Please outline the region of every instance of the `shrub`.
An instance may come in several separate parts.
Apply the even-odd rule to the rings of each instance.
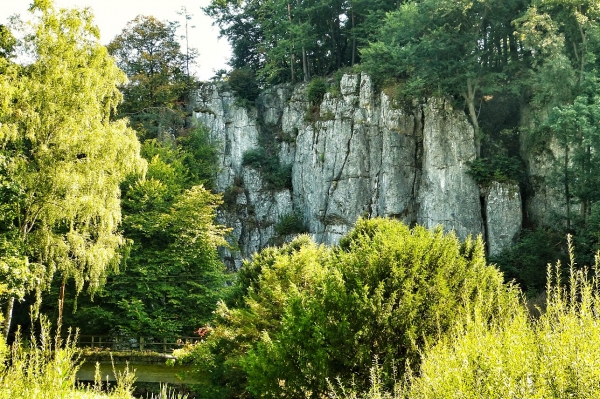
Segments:
[[[312,105],[317,105],[321,103],[327,91],[327,84],[324,79],[317,77],[312,79],[308,85],[307,90],[308,101]]]
[[[308,232],[303,220],[302,215],[295,213],[291,213],[281,217],[277,223],[275,227],[276,233],[279,235],[284,235],[299,234]]]
[[[251,69],[246,67],[246,68],[235,69],[230,72],[228,76],[228,83],[236,95],[236,99],[239,104],[247,108],[253,106],[260,93],[260,89],[255,74]]]
[[[214,181],[218,171],[218,151],[217,146],[210,138],[208,129],[204,126],[197,126],[187,134],[178,138],[177,143],[181,151],[181,161],[186,169],[187,174],[190,185],[202,184],[208,189],[214,188]]]
[[[523,174],[523,168],[521,162],[518,158],[499,155],[488,158],[480,158],[473,161],[468,164],[469,168],[469,173],[477,183],[483,186],[487,186],[494,181],[504,183],[518,183],[522,180]]]
[[[428,343],[443,337],[475,307],[486,320],[503,319],[510,316],[516,296],[504,286],[497,270],[485,264],[483,244],[480,239],[460,242],[454,234],[444,234],[441,228],[430,230],[421,227],[409,228],[398,221],[375,219],[358,221],[354,229],[333,248],[318,246],[304,235],[279,249],[270,248],[259,253],[241,269],[235,299],[229,300],[229,306],[221,305],[212,335],[194,351],[203,360],[197,364],[208,378],[221,375],[218,385],[231,387],[225,397],[235,397],[246,391],[257,397],[321,397],[327,393],[327,379],[335,379],[364,388],[369,385],[373,357],[381,358],[383,374],[392,375],[395,364],[402,373],[406,362],[418,366],[420,350]],[[206,388],[207,394],[216,382],[213,378]],[[235,374],[236,382],[228,379]]]
[[[520,288],[530,296],[543,292],[547,284],[546,277],[546,268],[549,263],[553,263],[564,257],[566,251],[564,248],[564,236],[559,232],[546,228],[541,228],[534,230],[523,230],[514,246],[505,250],[496,256],[489,258],[491,262],[495,263],[504,274],[506,281],[513,281],[520,286]]]
[[[380,389],[380,382],[384,375],[382,370],[377,364],[372,369],[373,376],[371,387],[364,393],[355,389],[342,387],[332,387],[331,397],[354,399],[358,398],[421,399],[456,398],[472,399],[485,398],[555,399],[568,397],[579,398],[600,398],[600,375],[597,368],[600,363],[600,311],[599,260],[596,256],[593,276],[589,275],[587,269],[576,270],[572,247],[569,240],[570,268],[565,272],[558,261],[555,267],[548,265],[547,270],[548,277],[546,311],[541,317],[532,320],[523,304],[516,307],[511,318],[499,319],[497,323],[490,324],[474,307],[463,328],[458,329],[435,344],[430,345],[425,349],[419,373],[410,373],[391,390]],[[565,282],[563,274],[568,276]]]
[[[531,320],[524,309],[520,309],[517,316],[494,328],[488,328],[476,318],[463,333],[459,333],[430,348],[425,354],[420,376],[412,378],[407,397],[419,399],[449,397],[476,398],[506,398],[510,397],[527,398],[600,398],[600,375],[597,368],[600,363],[600,293],[598,289],[598,260],[592,280],[585,270],[576,270],[571,247],[571,259],[567,281],[563,283],[560,262],[555,268],[547,267],[549,277],[546,313],[536,320]]]
[[[264,148],[258,147],[260,148],[250,149],[245,151],[242,157],[242,165],[251,167],[257,169],[259,169],[267,165],[268,160],[267,159],[268,157]]]
[[[279,190],[292,187],[292,165],[281,165],[277,157],[273,155],[267,154],[264,148],[259,148],[247,150],[243,155],[242,161],[242,165],[254,168],[261,171],[263,177],[270,189]]]

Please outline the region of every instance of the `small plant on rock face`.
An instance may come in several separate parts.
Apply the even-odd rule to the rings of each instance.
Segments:
[[[302,216],[298,213],[291,213],[281,217],[277,223],[275,229],[278,235],[284,235],[299,234],[309,232],[304,223]]]
[[[321,78],[316,77],[308,85],[307,92],[308,100],[311,105],[316,105],[320,104],[323,100],[324,96],[327,91],[327,85],[325,81]]]
[[[520,161],[516,158],[499,155],[488,158],[483,158],[477,159],[469,163],[469,174],[473,177],[476,182],[482,186],[488,186],[494,181],[502,183],[518,183],[521,181],[523,173],[523,169]]]
[[[276,190],[291,188],[292,170],[292,165],[281,165],[277,157],[269,154],[262,148],[247,150],[243,155],[242,165],[250,167],[259,170],[262,174],[269,188]]]

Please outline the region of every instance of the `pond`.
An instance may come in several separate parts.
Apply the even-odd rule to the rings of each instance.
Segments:
[[[179,384],[191,384],[198,383],[194,379],[187,375],[193,369],[189,366],[171,366],[164,364],[141,364],[129,363],[129,370],[135,370],[136,382],[166,383],[170,385]],[[84,382],[93,382],[95,373],[95,363],[87,361],[83,364],[78,371],[76,376],[79,381]],[[103,381],[115,381],[112,363],[100,363],[101,376]],[[127,365],[119,363],[114,365],[114,368],[117,373],[122,373]]]

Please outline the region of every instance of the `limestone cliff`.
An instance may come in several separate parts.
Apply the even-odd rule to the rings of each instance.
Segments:
[[[493,254],[511,243],[521,224],[521,203],[518,187],[495,185],[483,192],[467,172],[469,162],[475,158],[474,131],[463,112],[454,110],[446,100],[432,99],[405,109],[394,107],[385,93],[375,93],[368,75],[343,75],[337,91],[326,93],[320,104],[309,104],[306,85],[285,85],[266,90],[259,97],[256,108],[251,111],[237,105],[234,97],[223,84],[205,84],[192,94],[191,106],[194,121],[203,123],[210,129],[212,141],[220,148],[220,168],[216,181],[216,188],[224,193],[226,204],[220,213],[220,221],[234,229],[232,240],[240,250],[226,252],[225,257],[230,267],[240,268],[241,260],[263,247],[283,239],[275,227],[284,219],[296,214],[317,241],[332,245],[350,229],[359,216],[384,216],[400,219],[409,224],[443,225],[446,230],[454,230],[459,237],[482,234],[489,240],[488,248]],[[283,187],[274,187],[266,175],[267,171],[256,163],[244,165],[244,154],[250,151],[278,158],[280,169],[291,167],[290,183]]]

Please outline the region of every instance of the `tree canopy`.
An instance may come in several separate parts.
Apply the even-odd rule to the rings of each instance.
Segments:
[[[307,80],[312,76],[323,76],[329,74],[342,67],[354,65],[360,61],[359,45],[367,43],[378,28],[381,16],[397,7],[396,1],[385,0],[373,1],[356,0],[352,1],[329,0],[323,1],[306,0],[230,1],[213,0],[209,6],[204,8],[205,12],[216,20],[221,29],[221,34],[227,37],[232,45],[233,55],[230,65],[235,69],[247,67],[257,74],[260,81],[272,84],[284,82]]]
[[[174,136],[182,125],[181,106],[193,81],[188,72],[189,64],[195,62],[196,53],[195,49],[187,49],[183,53],[177,40],[176,32],[178,23],[161,21],[151,16],[138,16],[127,24],[121,33],[110,42],[108,49],[111,55],[115,57],[117,64],[127,75],[129,82],[121,85],[124,100],[116,117],[127,117],[141,139],[157,138],[161,135]]]
[[[186,143],[178,145],[148,139],[142,146],[142,156],[149,161],[145,179],[133,178],[125,183],[122,205],[124,234],[131,242],[126,260],[120,273],[109,275],[104,287],[93,301],[83,298],[77,301],[75,313],[65,315],[65,323],[82,328],[88,333],[101,334],[114,334],[157,339],[191,336],[198,328],[209,321],[218,301],[227,289],[227,275],[224,264],[219,258],[217,247],[226,245],[224,237],[229,229],[215,223],[216,210],[222,201],[220,195],[212,193],[201,184],[204,176],[195,174],[196,169],[188,168],[189,163],[200,167],[205,154],[198,145],[189,144],[199,140],[206,131],[200,128],[191,133]],[[48,305],[47,310],[51,312],[56,308]],[[70,310],[75,304],[68,302]]]
[[[56,272],[63,281],[74,279],[77,293],[86,285],[92,294],[104,283],[107,269],[118,265],[120,256],[119,248],[126,242],[119,228],[121,222],[120,185],[127,176],[144,173],[146,163],[139,155],[140,146],[134,132],[122,121],[110,121],[110,115],[122,98],[117,86],[125,82],[125,75],[117,67],[104,46],[100,45],[98,31],[89,10],[56,10],[50,1],[36,0],[30,8],[37,19],[26,33],[25,44],[33,61],[26,65],[10,64],[2,74],[0,116],[0,154],[2,174],[0,205],[3,209],[0,245],[2,269],[24,276],[19,270],[30,274],[26,287],[36,289],[38,293],[47,288]],[[16,287],[2,294],[13,299],[25,293]],[[19,280],[14,276],[7,281]]]

